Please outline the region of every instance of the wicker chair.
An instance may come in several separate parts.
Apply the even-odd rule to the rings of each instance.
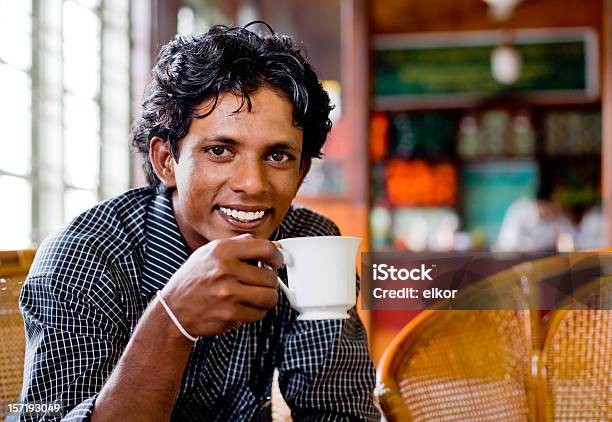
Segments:
[[[599,392],[594,399],[610,412],[612,330],[609,311],[555,311],[544,342],[538,311],[539,283],[543,280],[560,275],[569,268],[580,270],[612,261],[612,256],[593,255],[576,261],[562,255],[524,263],[484,279],[463,293],[463,304],[480,303],[497,300],[495,310],[466,311],[448,310],[448,303],[440,302],[438,309],[423,311],[401,331],[388,347],[379,363],[375,399],[387,421],[449,421],[453,420],[488,421],[494,420],[519,421],[544,419],[543,403],[547,406],[548,415],[552,415],[555,406],[561,407],[574,392],[558,381],[565,376],[573,377],[577,373],[584,375],[586,370],[601,370],[596,378],[588,378]],[[578,329],[588,334],[589,339],[574,335]],[[545,343],[544,361],[540,362],[541,344]],[[610,413],[599,412],[607,417],[599,420],[610,420]],[[551,416],[546,420],[565,420]],[[585,363],[577,357],[587,356]],[[544,372],[548,373],[548,379],[542,379]],[[579,319],[583,325],[573,323]]]
[[[428,310],[418,315],[398,336],[385,353],[379,365],[376,396],[380,408],[388,421],[455,421],[459,420],[480,421],[502,420],[507,421],[525,421],[533,412],[529,403],[534,401],[535,387],[530,374],[531,337],[528,311],[446,311]]]
[[[19,396],[22,384],[24,355],[25,351],[25,342],[23,320],[18,305],[18,300],[21,286],[28,272],[34,256],[34,250],[22,250],[20,251],[0,251],[0,390],[0,403],[6,403],[15,402]],[[1,417],[6,409],[2,408],[0,412]]]
[[[581,303],[591,309],[579,310],[566,309],[554,311],[547,327],[540,363],[539,397],[540,413],[545,421],[568,421],[572,420],[595,421],[612,421],[612,278],[608,276],[596,280],[577,294]]]

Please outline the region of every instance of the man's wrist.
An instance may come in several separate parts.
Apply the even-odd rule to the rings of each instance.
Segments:
[[[173,323],[182,335],[193,343],[197,342],[198,338],[192,335],[187,331],[173,311],[170,307],[166,302],[160,289],[156,293],[159,302],[164,309],[166,313]]]
[[[195,344],[184,336],[173,322],[158,297],[155,296],[150,305],[147,314],[149,314],[149,318],[154,325],[158,327],[158,333],[167,336],[168,340],[174,343],[178,346],[191,347]]]

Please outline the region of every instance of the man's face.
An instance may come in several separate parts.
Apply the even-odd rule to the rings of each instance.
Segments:
[[[229,93],[220,95],[214,111],[207,117],[192,120],[188,133],[179,143],[178,162],[170,158],[167,163],[173,167],[172,178],[164,181],[167,187],[176,187],[173,193],[174,212],[180,229],[191,248],[195,249],[211,240],[229,237],[244,233],[250,233],[259,238],[268,238],[278,226],[288,210],[309,167],[309,163],[300,166],[303,137],[302,131],[293,125],[291,103],[268,88],[261,88],[251,95],[252,108],[250,113],[245,105],[239,113],[234,112],[241,106],[241,98]],[[207,100],[195,112],[201,115],[210,109],[212,102]]]

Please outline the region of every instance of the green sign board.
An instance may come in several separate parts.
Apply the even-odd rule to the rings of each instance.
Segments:
[[[593,68],[590,37],[577,37],[577,39],[525,41],[516,41],[514,46],[520,53],[522,60],[522,68],[519,79],[513,85],[503,85],[494,79],[491,72],[491,54],[498,44],[494,40],[489,43],[480,41],[477,45],[450,40],[444,43],[425,42],[421,45],[413,41],[404,46],[397,42],[390,46],[380,45],[373,53],[374,83],[374,93],[377,98],[404,96],[418,98],[433,96],[460,94],[471,94],[487,96],[503,93],[549,93],[560,94],[567,93],[590,96],[597,83]]]

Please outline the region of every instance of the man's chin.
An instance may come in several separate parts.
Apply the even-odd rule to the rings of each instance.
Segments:
[[[267,228],[259,228],[250,230],[246,230],[237,228],[230,228],[225,227],[212,231],[214,232],[207,231],[210,236],[205,236],[210,241],[218,239],[224,239],[233,237],[245,234],[250,234],[257,238],[264,239],[269,239],[272,235],[274,233],[274,229]]]
[[[244,230],[231,230],[232,234],[228,237],[241,235],[246,234],[250,234],[254,237],[260,239],[269,239],[273,233],[273,229],[272,231],[268,230],[252,230],[248,231]]]

